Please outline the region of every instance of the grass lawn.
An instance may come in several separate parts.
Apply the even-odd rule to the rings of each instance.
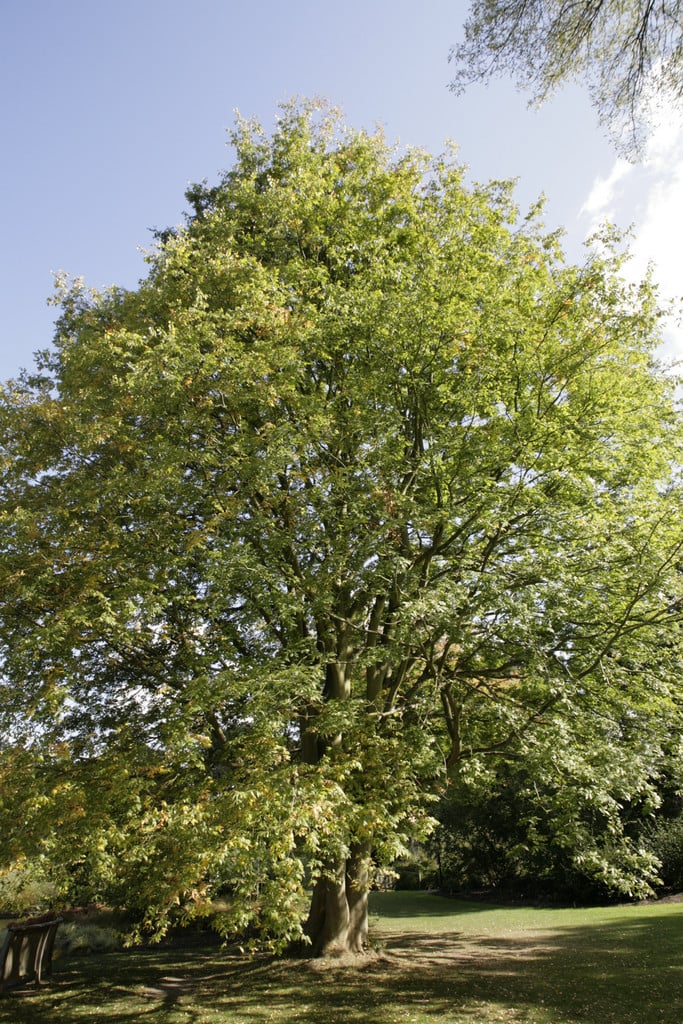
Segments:
[[[490,905],[452,901],[420,893],[386,893],[372,896],[373,955],[350,964],[240,956],[213,946],[135,951],[57,960],[52,984],[41,990],[20,990],[0,998],[0,1020],[26,1024],[54,1021],[76,1024],[149,1022],[153,1024],[470,1024],[525,1022],[529,1024],[681,1024],[683,1020],[683,903],[580,909],[499,908]]]

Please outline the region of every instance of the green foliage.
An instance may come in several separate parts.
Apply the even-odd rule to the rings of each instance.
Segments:
[[[617,897],[641,898],[651,896],[659,881],[659,862],[642,834],[658,798],[654,782],[644,771],[638,783],[625,790],[621,762],[630,759],[629,774],[633,773],[633,751],[611,760],[605,757],[606,749],[580,751],[577,744],[569,751],[560,747],[552,758],[545,752],[501,763],[474,784],[455,784],[439,807],[440,824],[431,845],[439,860],[442,887],[455,891],[487,889],[518,898],[584,902]]]
[[[398,891],[428,889],[438,889],[440,882],[436,862],[425,849],[419,848],[410,852],[408,856],[399,859],[392,865],[392,875],[385,880],[391,883],[388,887]]]
[[[683,7],[679,0],[661,6],[644,0],[624,0],[618,3],[602,3],[597,0],[581,0],[577,3],[542,0],[473,0],[463,42],[450,51],[457,68],[453,88],[460,92],[472,81],[486,79],[497,73],[513,74],[521,88],[532,88],[534,102],[545,100],[562,82],[585,78],[600,118],[629,156],[637,155],[649,127],[648,118],[659,99],[671,106],[683,100]]]
[[[683,815],[673,818],[660,818],[646,838],[647,844],[659,863],[658,873],[664,886],[677,892],[683,891]]]
[[[122,947],[122,938],[113,928],[103,927],[92,922],[82,923],[73,921],[64,923],[59,928],[56,939],[56,946],[57,954],[66,956],[110,953]]]
[[[680,722],[639,713],[626,702],[613,699],[597,707],[587,704],[567,743],[563,718],[550,716],[534,731],[531,744],[513,745],[475,772],[465,769],[443,794],[437,813],[441,824],[432,842],[439,859],[443,886],[453,890],[495,888],[519,895],[574,900],[652,896],[662,883],[661,851],[652,837],[667,831],[669,793],[680,778]]]
[[[135,909],[141,930],[160,935],[170,923],[209,913],[215,897],[225,901],[223,931],[252,934],[279,947],[300,934],[302,896],[312,880],[334,878],[340,863],[391,862],[430,828],[434,794],[449,770],[479,776],[488,758],[513,744],[540,765],[592,737],[606,761],[629,724],[645,737],[653,721],[676,721],[680,606],[680,425],[672,380],[655,363],[659,314],[651,285],[627,286],[619,276],[620,256],[609,248],[580,267],[565,265],[556,237],[545,235],[536,210],[521,221],[504,183],[467,189],[453,159],[392,150],[381,135],[352,132],[334,112],[309,106],[285,108],[271,139],[255,123],[237,122],[235,164],[215,187],[193,186],[188,224],[149,256],[149,274],[134,292],[88,293],[79,282],[63,285],[56,348],[0,393],[0,732],[0,811],[7,865],[38,855],[64,867],[74,892]],[[625,759],[623,787],[638,786],[639,754]],[[595,802],[614,799],[595,770]],[[612,734],[596,727],[604,711],[621,728]]]
[[[0,873],[0,916],[10,918],[40,914],[49,910],[60,898],[60,886],[54,875],[54,869],[46,862],[46,858],[41,858],[31,862],[24,862]]]

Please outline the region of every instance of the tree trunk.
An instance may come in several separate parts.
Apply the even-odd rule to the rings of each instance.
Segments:
[[[311,942],[311,949],[313,956],[329,957],[361,954],[367,946],[368,928],[369,844],[361,844],[353,849],[350,857],[339,862],[332,871],[318,880],[313,892],[310,911],[305,930]]]
[[[313,892],[308,919],[304,930],[310,941],[313,956],[329,957],[361,954],[366,947],[368,932],[368,895],[371,846],[368,842],[353,845],[348,857],[328,866],[328,870],[317,881]],[[352,692],[348,670],[348,658],[351,652],[338,638],[332,648],[337,657],[345,650],[345,659],[328,662],[325,668],[324,698],[328,701],[348,701]],[[302,720],[302,756],[305,763],[318,764],[324,750],[333,755],[342,750],[343,734],[322,737],[310,729],[308,719]]]

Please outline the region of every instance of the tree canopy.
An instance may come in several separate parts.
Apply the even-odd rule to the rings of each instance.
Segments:
[[[620,255],[609,249],[570,266],[534,211],[520,219],[507,184],[468,185],[453,158],[397,151],[381,135],[350,130],[334,111],[309,104],[285,107],[270,137],[256,122],[239,120],[233,134],[235,161],[216,186],[194,185],[186,225],[161,236],[138,289],[90,292],[79,282],[63,283],[57,339],[32,371],[2,387],[0,406],[0,723],[4,867],[40,857],[59,868],[65,895],[85,878],[90,893],[138,909],[142,926],[151,930],[222,905],[222,926],[282,943],[305,933],[315,951],[362,949],[367,931],[367,890],[374,864],[390,863],[407,841],[429,831],[431,802],[453,772],[476,782],[506,749],[560,774],[570,755],[585,766],[577,792],[594,802],[622,858],[594,848],[595,867],[623,891],[639,891],[653,870],[620,831],[615,807],[625,799],[647,799],[678,713],[681,429],[672,380],[656,364],[659,313],[652,285],[628,286],[619,275]],[[300,900],[310,886],[314,895],[305,921]]]
[[[559,84],[576,79],[586,80],[600,118],[627,156],[637,156],[647,135],[654,97],[660,96],[668,104],[680,104],[683,97],[683,6],[679,0],[658,4],[645,0],[581,0],[577,3],[558,0],[473,0],[466,24],[464,40],[450,51],[457,72],[451,87],[460,92],[474,81],[482,81],[499,74],[511,74],[521,88],[531,89],[534,103],[546,100]]]

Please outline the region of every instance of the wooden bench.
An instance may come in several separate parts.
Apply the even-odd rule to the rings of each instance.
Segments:
[[[0,950],[0,992],[27,982],[34,982],[39,985],[52,974],[52,956],[56,932],[63,918],[49,916],[20,922],[12,922],[7,927],[7,934]]]

